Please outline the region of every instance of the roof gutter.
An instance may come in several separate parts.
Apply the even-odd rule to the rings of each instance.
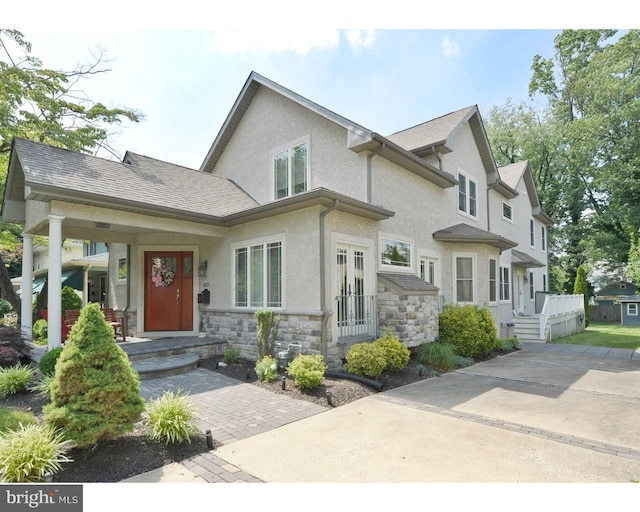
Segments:
[[[323,316],[321,327],[321,352],[324,359],[327,360],[328,353],[327,346],[327,324],[329,319],[332,314],[332,310],[328,307],[326,280],[326,266],[325,243],[325,217],[331,212],[338,208],[340,203],[338,199],[334,199],[333,204],[321,212],[319,218],[319,244],[320,266],[320,292],[321,308]]]

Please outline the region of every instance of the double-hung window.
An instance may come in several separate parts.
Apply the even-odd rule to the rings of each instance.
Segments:
[[[534,273],[530,271],[529,276],[529,293],[530,299],[532,302],[535,298],[535,288]]]
[[[455,272],[456,302],[465,303],[471,303],[474,299],[474,288],[473,284],[474,262],[473,257],[467,256],[460,256],[455,258]]]
[[[463,174],[459,173],[458,176],[458,207],[459,211],[467,214],[473,217],[477,217],[477,183]]]
[[[547,245],[546,238],[546,230],[545,226],[541,226],[541,247],[542,251],[546,251],[546,243]]]
[[[634,303],[627,303],[627,315],[630,316],[638,316],[638,304]]]
[[[532,248],[535,247],[535,227],[534,220],[532,219],[530,219],[530,244]]]
[[[500,301],[505,302],[510,300],[510,273],[508,267],[500,267]]]
[[[493,259],[489,259],[489,302],[497,302],[497,260]]]
[[[303,142],[298,144],[277,153],[273,156],[275,190],[274,191],[275,199],[279,199],[307,191],[308,173],[308,142]]]
[[[255,307],[259,308],[268,307],[282,307],[282,242],[277,241],[252,244],[234,248],[234,265],[235,295],[234,302],[236,307]]]

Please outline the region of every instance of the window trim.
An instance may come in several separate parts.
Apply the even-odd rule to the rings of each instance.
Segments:
[[[638,304],[636,303],[627,303],[627,316],[638,316]],[[631,313],[632,305],[635,312]]]
[[[504,201],[502,201],[502,219],[506,221],[512,223],[514,222],[513,217],[513,207],[508,202]],[[509,210],[509,216],[505,216],[505,208],[506,206]]]
[[[305,192],[309,190],[310,174],[310,138],[308,135],[289,143],[281,146],[271,151],[270,160],[271,172],[271,186],[272,196],[274,200],[284,199]],[[291,154],[288,155],[287,184],[287,193],[285,196],[278,198],[275,162],[276,157],[286,151],[290,152],[292,149],[306,145],[306,158],[305,181],[305,191],[291,193],[293,186],[293,177],[292,166],[290,165],[291,159]]]
[[[498,297],[498,275],[499,263],[496,258],[489,258],[488,282],[489,288],[489,293],[488,300],[490,304],[496,304],[499,302]],[[493,271],[493,279],[492,276],[492,269]],[[492,298],[492,291],[493,293],[493,301]],[[493,264],[493,270],[492,267],[492,262]]]
[[[415,245],[413,240],[386,233],[378,233],[378,251],[377,260],[379,269],[383,270],[399,272],[414,272],[416,256]],[[382,256],[384,252],[385,241],[408,245],[409,249],[409,264],[405,266],[401,265],[395,265],[382,262]]]
[[[457,193],[457,208],[458,214],[460,214],[471,219],[478,220],[478,184],[476,180],[472,180],[467,174],[458,170],[457,178],[458,180],[458,186],[456,187]],[[464,210],[460,209],[461,192],[460,187],[461,183],[464,183],[464,193]],[[473,197],[471,197],[471,183],[475,191]],[[475,212],[475,214],[471,214],[472,199]]]
[[[530,221],[530,244],[531,248],[535,248],[535,223],[533,218],[531,218]]]
[[[544,252],[548,251],[547,250],[547,233],[546,226],[542,225],[541,228],[541,250]]]
[[[126,282],[128,273],[128,269],[127,258],[125,257],[119,257],[117,260],[117,266],[116,270],[117,276],[117,282],[121,283]],[[124,274],[121,278],[120,272],[122,267],[124,267]]]
[[[475,299],[477,296],[476,284],[477,278],[477,268],[476,264],[477,260],[477,253],[455,253],[453,256],[453,270],[452,274],[453,278],[453,294],[454,302],[460,304],[475,304]],[[460,258],[466,258],[471,259],[471,280],[472,284],[471,291],[471,301],[459,301],[458,298],[457,282],[458,284],[457,267],[457,260]]]
[[[535,276],[534,272],[529,272],[529,296],[530,302],[535,302]]]
[[[231,304],[232,308],[239,309],[257,310],[266,308],[276,310],[280,310],[285,308],[286,300],[286,280],[285,234],[279,234],[270,236],[247,240],[231,244]],[[263,293],[262,300],[262,305],[256,306],[251,305],[250,277],[247,272],[247,290],[246,305],[238,305],[236,293],[237,289],[237,273],[236,254],[238,249],[246,249],[249,259],[251,247],[263,246],[263,269],[267,269],[268,259],[268,252],[267,247],[271,244],[276,244],[280,243],[280,306],[269,305],[267,296],[268,290],[268,272],[264,272],[262,278]]]
[[[509,266],[504,266],[500,265],[499,284],[499,300],[501,304],[507,303],[511,303],[511,282],[512,278]],[[507,276],[507,280],[504,279],[505,275]]]

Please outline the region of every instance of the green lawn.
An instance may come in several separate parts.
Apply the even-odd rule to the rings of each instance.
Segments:
[[[555,339],[551,343],[560,343],[599,346],[617,348],[625,348],[636,349],[640,348],[640,327],[630,327],[612,323],[592,323],[584,332],[575,334],[571,336]]]

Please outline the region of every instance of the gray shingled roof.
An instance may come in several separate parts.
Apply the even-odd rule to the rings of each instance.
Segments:
[[[462,223],[450,227],[439,230],[433,233],[433,238],[439,241],[457,243],[479,243],[493,246],[503,250],[509,249],[517,246],[517,243],[494,233],[466,224]]]
[[[412,291],[415,292],[437,292],[440,288],[428,283],[414,274],[400,273],[380,272],[377,277],[388,280],[391,284],[396,286],[406,292]]]
[[[413,151],[428,146],[443,144],[454,130],[458,128],[461,123],[476,107],[471,106],[462,109],[387,136],[388,139],[409,151]]]
[[[233,182],[227,179],[129,152],[130,161],[135,164],[113,161],[16,138],[13,144],[25,176],[25,184],[31,186],[34,194],[45,197],[49,191],[64,190],[66,194],[77,195],[78,201],[82,198],[99,202],[124,204],[147,210],[157,208],[164,211],[173,211],[179,214],[195,214],[207,216],[220,217],[254,207],[258,203]]]
[[[512,263],[514,266],[518,266],[528,268],[538,267],[538,268],[546,266],[545,264],[532,257],[525,253],[512,248],[512,255],[514,259]]]
[[[516,163],[504,166],[498,168],[499,175],[504,182],[512,188],[515,189],[520,181],[528,163],[526,160],[524,161],[516,162]]]

